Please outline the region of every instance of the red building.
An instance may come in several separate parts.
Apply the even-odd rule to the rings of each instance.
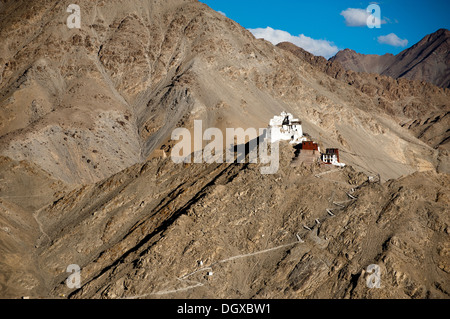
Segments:
[[[308,150],[317,151],[319,150],[318,145],[318,144],[311,141],[304,141],[303,143],[302,141],[302,145],[301,149],[304,150]]]

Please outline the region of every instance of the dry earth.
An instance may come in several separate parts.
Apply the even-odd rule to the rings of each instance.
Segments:
[[[78,1],[82,11],[82,29],[68,29],[66,25],[68,1],[38,1],[3,1],[0,11],[0,166],[0,297],[13,298],[28,296],[35,298],[192,298],[449,298],[449,144],[448,133],[449,90],[420,82],[345,71],[338,65],[258,40],[241,26],[197,1]],[[325,147],[340,147],[346,169],[315,177],[331,168],[318,166],[290,166],[293,150],[282,144],[281,168],[276,175],[261,175],[260,164],[177,164],[158,155],[174,146],[169,136],[175,127],[191,127],[194,120],[201,119],[206,127],[266,127],[270,118],[284,110],[290,111],[303,120],[304,130]],[[82,289],[70,291],[64,284],[68,264],[82,266]],[[365,281],[369,264],[381,266],[381,289],[367,289]],[[369,176],[381,175],[381,183],[365,183]],[[335,213],[334,218],[326,212],[327,207]]]

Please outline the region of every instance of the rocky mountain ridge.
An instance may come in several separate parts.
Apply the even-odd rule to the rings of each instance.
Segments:
[[[379,55],[367,55],[361,54],[349,49],[340,51],[329,61],[338,62],[346,69],[357,72],[376,73],[389,76],[397,79],[403,78],[428,82],[444,88],[450,88],[450,31],[446,29],[440,29],[435,32],[426,36],[420,41],[411,47],[401,52],[395,56],[391,54]]]
[[[302,53],[293,47],[278,47],[259,39],[236,23],[195,0],[144,1],[78,1],[82,14],[81,29],[68,29],[66,23],[70,1],[4,1],[0,11],[0,156],[0,296],[10,298],[25,296],[37,298],[449,298],[448,262],[449,146],[445,128],[449,110],[449,90],[425,83],[374,75],[366,76],[342,69],[341,65]],[[347,168],[335,172],[325,165],[292,165],[293,149],[281,144],[280,171],[273,175],[260,175],[260,164],[176,164],[168,156],[174,143],[170,135],[177,126],[192,129],[193,120],[203,120],[203,127],[265,128],[271,118],[285,110],[302,119],[304,131],[326,147],[338,147]],[[78,264],[82,270],[81,289],[69,289],[65,284],[67,265]],[[381,265],[383,290],[366,288],[368,265]],[[381,174],[381,183],[371,183],[369,177]]]

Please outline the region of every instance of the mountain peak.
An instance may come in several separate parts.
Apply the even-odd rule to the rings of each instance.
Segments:
[[[449,37],[450,35],[450,30],[443,28],[440,29],[433,33],[434,35],[438,35],[439,36],[443,35],[447,37]]]
[[[361,54],[349,49],[342,50],[329,60],[334,61],[338,61],[345,69],[352,70],[356,72],[377,73],[390,76],[396,78],[403,78],[426,81],[441,87],[450,87],[450,76],[449,69],[450,59],[448,54],[450,47],[450,31],[446,29],[442,28],[431,34],[427,35],[416,44],[394,56],[389,53],[381,56],[377,55],[369,55]]]
[[[394,57],[392,54],[378,55],[372,54],[368,55],[362,54],[350,49],[346,49],[339,52],[329,60],[333,62],[336,61],[341,63],[344,68],[352,70],[356,72],[377,73],[381,73],[385,68],[393,62]]]

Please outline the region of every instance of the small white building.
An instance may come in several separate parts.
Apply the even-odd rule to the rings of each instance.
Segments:
[[[347,165],[343,163],[340,163],[339,152],[339,150],[337,149],[327,149],[325,154],[321,154],[323,163],[328,164],[329,164],[340,167],[344,167]]]
[[[274,116],[274,118],[270,120],[269,128],[271,129],[271,142],[273,143],[281,140],[285,141],[289,141],[293,144],[298,144],[303,142],[307,140],[307,138],[303,136],[302,124],[299,119],[295,119],[291,113],[282,112],[280,116]]]

